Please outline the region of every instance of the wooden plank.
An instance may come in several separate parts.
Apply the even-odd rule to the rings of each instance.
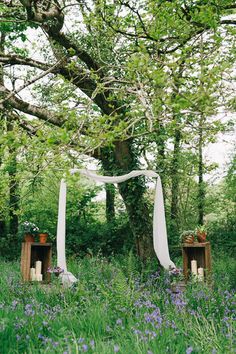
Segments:
[[[26,251],[27,256],[26,261],[26,265],[25,280],[28,281],[30,280],[30,267],[31,251],[31,244],[30,242],[26,242]]]
[[[188,267],[188,256],[187,252],[185,248],[182,248],[183,260],[183,272],[185,279],[186,280],[187,280],[189,276]]]
[[[209,242],[201,243],[195,242],[191,244],[187,243],[183,243],[182,247],[190,248],[193,247],[202,247],[202,248],[206,247],[206,245],[210,244]]]
[[[36,247],[45,247],[52,246],[52,243],[40,243],[36,242],[38,243],[34,242],[30,244]]]
[[[205,249],[205,253],[206,265],[205,269],[206,267],[206,277],[208,282],[212,281],[211,280],[211,250],[210,245],[209,243]]]
[[[26,267],[25,262],[25,243],[22,243],[21,252],[21,272],[22,278],[24,281],[25,267]]]

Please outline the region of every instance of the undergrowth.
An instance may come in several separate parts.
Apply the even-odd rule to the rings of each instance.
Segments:
[[[236,301],[234,276],[235,264],[233,259],[222,255],[213,257],[215,261],[213,267],[213,286],[209,287],[202,283],[189,283],[184,292],[173,293],[171,289],[171,277],[162,270],[155,271],[156,265],[149,264],[142,268],[131,253],[127,256],[119,256],[108,260],[102,257],[95,257],[88,259],[70,260],[69,269],[78,277],[78,283],[69,289],[63,289],[57,278],[49,285],[21,283],[19,263],[1,262],[0,325],[0,354],[27,353],[78,353],[82,352],[108,354],[116,352],[125,354],[144,353],[235,353],[235,305]]]

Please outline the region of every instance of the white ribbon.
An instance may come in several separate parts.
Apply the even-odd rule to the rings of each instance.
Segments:
[[[94,179],[95,181],[107,183],[121,183],[131,178],[143,175],[157,178],[156,187],[154,206],[153,229],[153,240],[155,252],[160,263],[165,269],[176,268],[175,264],[170,259],[168,246],[166,225],[163,194],[160,176],[156,172],[149,170],[144,171],[140,170],[135,170],[125,175],[115,177],[98,175],[87,170],[81,169],[73,169],[69,172],[73,174],[78,172],[87,177]],[[64,180],[62,179],[60,189],[57,232],[57,265],[65,270],[64,275],[70,278],[71,273],[67,272],[65,252],[65,234],[66,226],[65,222],[66,214],[66,185]]]

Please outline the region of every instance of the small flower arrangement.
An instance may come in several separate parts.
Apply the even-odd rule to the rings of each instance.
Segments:
[[[36,235],[38,233],[39,229],[34,223],[27,221],[26,221],[22,223],[20,227],[22,233],[25,234],[29,234]]]
[[[169,271],[169,275],[173,277],[181,277],[183,274],[183,272],[181,268],[170,268]]]
[[[47,272],[56,275],[54,276],[58,276],[65,271],[63,270],[65,269],[63,269],[59,267],[55,267],[53,268],[49,267],[47,270]]]
[[[172,268],[170,267],[169,271],[171,291],[175,293],[179,293],[183,291],[185,289],[185,285],[183,271],[181,268]]]

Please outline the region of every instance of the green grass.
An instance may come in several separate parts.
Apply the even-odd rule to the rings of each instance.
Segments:
[[[236,297],[234,289],[235,285],[235,262],[228,257],[222,255],[214,258],[214,285],[211,289],[200,283],[189,283],[185,293],[173,294],[170,290],[170,279],[168,274],[151,273],[152,265],[148,266],[141,271],[132,254],[126,257],[113,258],[109,262],[101,257],[79,260],[71,260],[69,267],[79,279],[78,284],[70,289],[63,289],[56,278],[50,286],[22,283],[20,278],[19,263],[0,262],[1,267],[0,292],[0,354],[17,353],[78,353],[82,352],[93,353],[110,354],[115,352],[127,354],[150,353],[235,353],[236,349],[235,340]]]

